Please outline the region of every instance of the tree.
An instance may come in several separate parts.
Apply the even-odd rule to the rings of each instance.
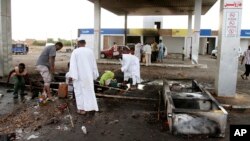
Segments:
[[[56,42],[52,39],[54,38],[48,38],[47,41],[47,43],[54,43]]]

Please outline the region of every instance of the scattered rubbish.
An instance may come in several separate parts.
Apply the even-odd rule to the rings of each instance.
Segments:
[[[36,109],[40,108],[39,107],[39,105],[33,107]]]
[[[70,115],[66,115],[65,117],[64,115],[64,119],[66,119],[70,118]]]
[[[21,140],[21,139],[23,136],[23,129],[20,128],[15,130],[16,136],[16,140]],[[1,140],[1,139],[0,138],[0,140]]]
[[[116,120],[109,122],[109,124],[116,124],[120,121],[119,120]]]
[[[16,133],[20,134],[24,132],[23,131],[22,129],[16,129]]]
[[[34,135],[30,135],[27,139],[27,140],[34,139],[38,138],[40,136]]]
[[[40,113],[38,112],[34,112],[34,115],[38,115]]]
[[[81,128],[84,134],[87,134],[87,130],[85,126],[82,126]]]
[[[61,111],[63,111],[68,107],[67,103],[62,103],[64,104],[60,104],[59,106],[56,107]]]
[[[65,125],[61,126],[57,126],[57,128],[55,129],[62,130],[66,131],[70,129]]]
[[[4,96],[5,95],[0,93],[0,98]]]
[[[38,102],[39,106],[45,106],[47,104],[46,95],[44,94],[41,95],[40,93],[38,97]]]
[[[144,86],[146,85],[138,84],[137,89],[142,90],[144,90]]]

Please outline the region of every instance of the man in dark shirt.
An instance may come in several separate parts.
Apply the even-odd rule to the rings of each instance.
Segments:
[[[50,91],[51,75],[53,75],[55,71],[55,63],[56,51],[60,50],[63,46],[64,45],[60,42],[55,43],[57,44],[51,46],[47,46],[42,52],[37,61],[36,66],[37,69],[40,73],[43,78],[44,84],[44,89],[43,94],[47,94],[46,95],[50,100],[52,97]]]

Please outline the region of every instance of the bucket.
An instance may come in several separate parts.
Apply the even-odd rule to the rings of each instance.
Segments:
[[[67,97],[68,93],[68,85],[65,83],[59,83],[58,93],[58,97],[63,98]]]

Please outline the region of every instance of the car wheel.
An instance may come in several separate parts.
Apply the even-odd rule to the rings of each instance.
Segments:
[[[103,54],[101,54],[101,58],[105,58],[105,55]]]

